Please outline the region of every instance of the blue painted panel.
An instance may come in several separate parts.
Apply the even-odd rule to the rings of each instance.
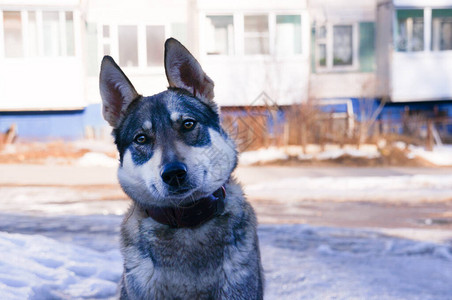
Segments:
[[[0,112],[0,129],[3,133],[13,124],[17,124],[17,133],[19,138],[35,140],[61,139],[68,140],[78,139],[83,137],[84,128],[83,127],[83,110],[79,110],[75,111],[49,111],[43,112],[37,111],[25,112]]]
[[[85,126],[90,126],[99,132],[102,127],[108,126],[107,122],[104,121],[101,112],[101,104],[88,105],[84,110],[62,111],[44,111],[0,112],[0,131],[5,132],[10,128],[12,124],[16,124],[18,137],[27,140],[49,140],[53,139],[74,140],[84,138]]]

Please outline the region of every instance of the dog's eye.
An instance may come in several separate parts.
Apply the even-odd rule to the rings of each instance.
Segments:
[[[183,125],[183,129],[186,130],[190,130],[194,128],[196,124],[196,121],[191,119],[188,119],[184,121],[182,125]]]
[[[141,135],[137,135],[134,139],[134,141],[138,144],[142,144],[146,143],[148,139],[144,134],[139,134]]]

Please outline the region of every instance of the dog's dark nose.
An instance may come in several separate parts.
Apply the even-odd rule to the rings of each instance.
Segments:
[[[163,181],[167,184],[171,186],[176,187],[180,186],[185,182],[187,175],[187,169],[185,165],[185,164],[179,162],[175,162],[173,163],[169,163],[165,165],[164,166],[161,171],[161,176]]]

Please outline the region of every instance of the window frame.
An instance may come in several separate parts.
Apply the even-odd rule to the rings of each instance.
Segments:
[[[273,45],[274,49],[274,55],[278,56],[279,57],[297,57],[301,56],[305,54],[304,52],[306,51],[303,44],[303,37],[304,39],[303,31],[303,27],[307,25],[304,23],[304,19],[308,17],[300,12],[298,13],[292,13],[288,12],[284,13],[277,13],[279,12],[275,13],[274,22],[274,32],[275,30],[274,37]],[[281,54],[277,53],[277,47],[278,35],[277,37],[278,16],[296,16],[300,17],[300,34],[299,38],[300,44],[300,52],[298,53],[286,54]],[[308,43],[310,43],[310,39],[308,39]]]
[[[79,24],[79,12],[77,9],[67,8],[24,8],[20,9],[0,9],[0,42],[0,59],[5,60],[42,59],[70,59],[80,57],[81,53],[80,44],[78,41],[80,37],[80,34],[78,30]],[[4,39],[4,13],[9,11],[16,11],[20,13],[21,17],[21,27],[23,51],[21,56],[15,57],[7,57],[6,55]],[[59,51],[59,55],[46,55],[44,49],[44,39],[43,16],[43,12],[54,12],[58,13]],[[30,40],[29,26],[29,13],[34,11],[36,19],[37,35],[36,39],[37,45],[36,54],[31,54],[29,44]],[[66,17],[67,13],[72,13],[73,36],[74,42],[73,55],[68,55],[67,34],[67,21]]]
[[[243,47],[242,52],[244,56],[269,56],[274,53],[273,40],[275,36],[275,26],[276,24],[272,17],[270,13],[243,13],[243,25],[242,29],[243,39]],[[260,17],[262,16],[267,17],[268,33],[268,43],[267,45],[268,53],[253,53],[249,54],[245,53],[245,42],[246,38],[258,38],[265,34],[260,33],[256,32],[245,32],[245,17]]]
[[[351,72],[359,70],[359,22],[326,22],[328,23],[318,24],[315,28],[315,47],[314,51],[315,57],[315,67],[318,72]],[[334,26],[352,26],[352,65],[334,65]],[[324,66],[320,65],[319,60],[319,44],[324,44],[326,48],[326,65]],[[318,39],[317,34],[321,27],[325,27],[326,31],[325,38]]]
[[[429,34],[428,30],[431,30],[431,9],[429,10],[423,7],[414,7],[408,8],[402,7],[398,7],[394,9],[393,16],[393,45],[395,52],[400,53],[420,53],[424,52],[429,51],[428,48],[430,48],[431,40],[431,31]],[[398,11],[402,10],[413,10],[422,11],[423,27],[423,45],[422,50],[412,51],[414,50],[407,50],[403,51],[399,50],[398,42],[399,40],[399,24]]]
[[[430,38],[431,42],[429,47],[429,51],[437,53],[448,52],[452,51],[452,48],[450,49],[441,50],[440,47],[436,50],[432,49],[434,48],[434,33],[433,35],[434,26],[433,22],[436,17],[433,16],[434,10],[452,10],[452,7],[447,7],[449,8],[432,8],[431,11],[431,22],[430,20],[431,26],[430,24],[431,28],[430,33],[431,37]],[[451,22],[452,20],[452,15],[447,17],[450,18],[451,18]],[[440,32],[441,34],[441,29]]]
[[[448,53],[452,50],[433,50],[433,10],[448,9],[452,9],[452,7],[448,6],[442,7],[435,7],[418,6],[414,7],[396,7],[393,11],[393,22],[395,25],[397,21],[397,10],[406,10],[410,9],[423,11],[424,27],[424,45],[423,50],[419,51],[398,51],[395,42],[397,41],[398,33],[395,26],[394,26],[392,35],[393,39],[393,43],[392,45],[394,49],[393,51],[399,55],[420,55],[423,53]]]
[[[233,33],[232,42],[233,44],[231,53],[225,54],[211,54],[207,53],[207,48],[206,46],[202,47],[203,49],[203,55],[210,57],[228,57],[237,56],[237,33],[238,35],[237,24],[236,19],[234,13],[215,13],[211,14],[209,13],[204,15],[204,18],[202,18],[203,22],[204,22],[201,27],[202,28],[201,33],[202,31],[202,39],[204,42],[206,35],[206,22],[208,17],[220,17],[231,16],[232,18]]]
[[[137,40],[138,62],[138,66],[121,66],[121,68],[131,74],[145,75],[150,73],[153,74],[160,74],[164,73],[164,62],[162,59],[162,64],[158,66],[148,66],[147,59],[146,30],[147,26],[164,26],[164,38],[165,40],[170,37],[171,31],[171,23],[167,23],[163,24],[159,23],[97,23],[98,47],[98,55],[101,59],[104,55],[104,45],[110,45],[110,56],[114,57],[119,64],[119,41],[118,30],[119,26],[133,26],[137,27]],[[103,33],[104,26],[108,26],[111,35],[107,38],[104,38]],[[163,45],[161,45],[162,49]]]
[[[294,11],[282,10],[271,11],[267,10],[247,11],[224,11],[206,10],[200,12],[199,16],[200,50],[201,55],[210,59],[223,58],[242,57],[250,59],[268,58],[274,56],[281,58],[308,58],[309,54],[309,45],[305,45],[305,41],[309,44],[309,39],[305,39],[306,30],[309,26],[308,12],[304,10],[292,10]],[[234,36],[234,49],[233,54],[229,54],[211,55],[207,53],[207,48],[205,44],[206,37],[205,26],[207,16],[233,16]],[[277,16],[286,16],[300,16],[301,23],[300,38],[301,44],[301,53],[294,53],[290,55],[280,55],[276,53],[276,36]],[[261,15],[266,15],[268,18],[268,36],[269,46],[268,44],[269,54],[245,54],[245,27],[244,29],[245,16],[258,16]]]

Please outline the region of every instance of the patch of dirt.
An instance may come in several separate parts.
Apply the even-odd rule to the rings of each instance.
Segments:
[[[417,203],[409,204],[387,203],[365,202],[352,202],[304,201],[290,204],[280,201],[273,201],[257,199],[249,199],[256,211],[259,222],[268,224],[279,223],[283,220],[284,223],[302,223],[321,226],[345,227],[392,228],[412,228],[431,229],[452,230],[452,200],[440,203]]]

